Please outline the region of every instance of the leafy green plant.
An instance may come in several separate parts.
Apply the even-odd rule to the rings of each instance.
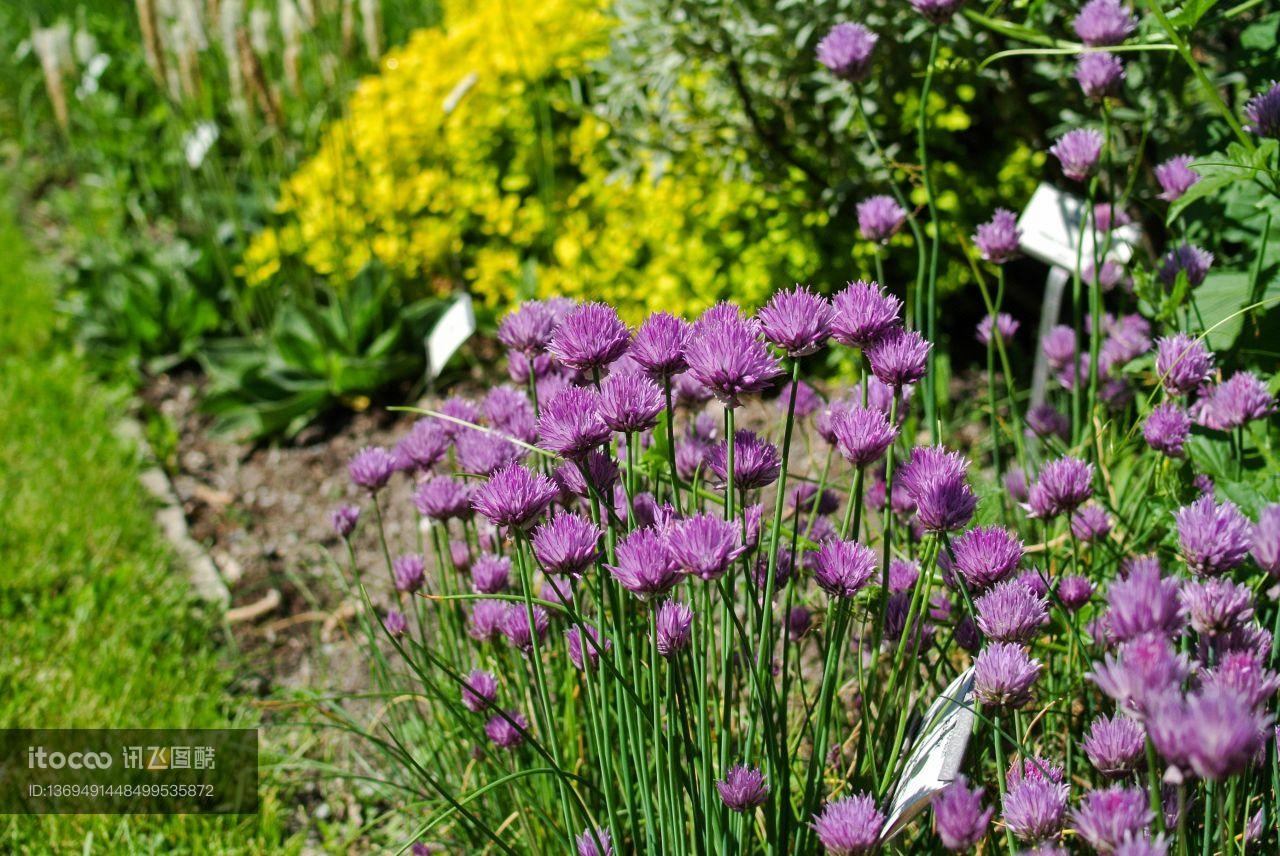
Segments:
[[[382,267],[373,262],[357,275],[341,295],[330,295],[326,303],[302,301],[282,305],[270,329],[261,337],[215,340],[200,356],[211,382],[204,408],[215,417],[215,427],[219,432],[256,439],[271,435],[294,436],[319,413],[339,404],[358,409],[368,405],[368,395],[421,374],[425,366],[424,336],[447,302],[436,298],[421,299],[402,306],[392,282]]]

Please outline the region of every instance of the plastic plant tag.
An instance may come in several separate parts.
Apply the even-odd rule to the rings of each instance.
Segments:
[[[1082,221],[1087,203],[1082,199],[1062,192],[1048,184],[1040,184],[1019,218],[1018,227],[1022,232],[1020,247],[1025,253],[1051,265],[1074,271],[1078,262],[1084,270],[1093,265],[1095,252],[1093,230],[1087,222],[1082,233]],[[1122,263],[1127,262],[1132,254],[1132,248],[1141,237],[1141,232],[1134,224],[1117,227],[1111,231],[1107,258]]]
[[[953,782],[959,771],[975,720],[973,692],[973,666],[958,676],[930,705],[921,722],[920,734],[905,763],[893,795],[880,838],[882,843],[891,839],[931,802],[934,796]]]
[[[476,324],[471,297],[464,292],[444,311],[428,335],[425,342],[426,352],[427,372],[430,379],[437,378],[450,357],[469,339],[476,329]]]

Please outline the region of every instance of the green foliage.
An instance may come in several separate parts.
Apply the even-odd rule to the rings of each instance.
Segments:
[[[6,297],[0,315],[0,467],[0,506],[5,510],[0,542],[6,569],[0,581],[0,727],[223,727],[251,725],[253,715],[226,700],[231,675],[211,639],[217,632],[216,616],[190,602],[177,561],[155,530],[150,499],[139,483],[136,457],[112,432],[123,396],[104,390],[52,334],[54,285],[48,271],[37,265],[7,208],[0,211],[0,289]],[[8,816],[0,820],[0,851],[16,854],[81,853],[296,853],[301,842],[285,840],[283,805],[269,787],[263,790],[262,813],[252,818],[109,816]]]
[[[217,430],[247,438],[295,434],[317,415],[336,405],[365,406],[359,399],[391,384],[421,375],[425,366],[424,337],[446,304],[441,299],[421,299],[402,306],[384,268],[374,263],[355,277],[341,295],[331,295],[324,305],[307,301],[282,306],[269,330],[259,339],[223,339],[211,344],[200,356],[211,381],[205,409],[215,416]]]

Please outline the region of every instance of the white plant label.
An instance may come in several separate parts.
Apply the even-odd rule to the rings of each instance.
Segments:
[[[476,325],[472,302],[470,295],[464,292],[445,310],[428,335],[425,343],[426,351],[428,377],[432,379],[437,378],[452,355],[469,339],[476,329]]]
[[[928,708],[921,723],[920,734],[906,761],[893,796],[881,834],[881,843],[891,839],[931,802],[934,796],[953,782],[959,771],[975,720],[973,690],[973,666],[953,681]]]
[[[1020,248],[1027,254],[1051,265],[1074,271],[1079,260],[1081,268],[1086,270],[1093,264],[1095,253],[1094,237],[1092,225],[1085,222],[1085,230],[1081,228],[1086,202],[1078,197],[1063,193],[1049,184],[1040,184],[1018,220],[1018,227],[1022,232]],[[1141,232],[1135,225],[1131,224],[1112,229],[1107,259],[1125,264],[1132,255],[1132,248],[1140,240]]]

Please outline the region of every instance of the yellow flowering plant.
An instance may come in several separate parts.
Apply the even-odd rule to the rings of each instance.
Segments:
[[[780,188],[730,175],[694,151],[675,159],[652,158],[640,176],[615,175],[609,152],[611,127],[590,112],[591,64],[607,50],[612,21],[595,2],[556,0],[520,8],[508,0],[487,0],[476,5],[446,4],[446,26],[420,31],[383,59],[381,73],[363,80],[350,100],[345,118],[331,124],[315,154],[282,187],[274,224],[254,237],[243,257],[240,273],[253,288],[284,290],[295,275],[324,277],[336,290],[373,260],[395,276],[404,300],[467,287],[486,308],[499,309],[520,297],[556,295],[609,300],[633,315],[654,304],[688,315],[732,294],[745,303],[761,302],[782,280],[817,268],[819,251],[808,235],[825,223],[826,213],[808,206],[799,181]]]

